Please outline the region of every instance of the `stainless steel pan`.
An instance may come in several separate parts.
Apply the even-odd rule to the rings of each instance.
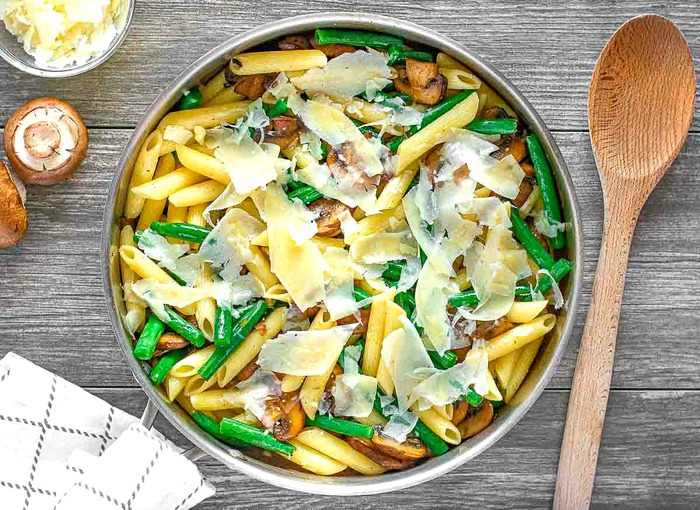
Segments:
[[[540,117],[520,92],[492,66],[451,39],[415,24],[388,17],[364,14],[332,13],[293,17],[268,24],[230,39],[205,55],[185,70],[153,104],[138,125],[123,152],[110,189],[105,210],[102,238],[102,267],[109,312],[117,341],[136,379],[150,399],[149,407],[144,414],[144,421],[150,423],[158,410],[186,437],[204,453],[212,456],[231,468],[270,484],[303,492],[330,495],[348,495],[380,493],[406,488],[435,478],[460,466],[491,446],[515,425],[535,402],[552,376],[563,354],[573,326],[581,292],[583,257],[582,234],[579,211],[572,182],[562,155]],[[118,252],[119,223],[135,156],[146,137],[184,92],[203,82],[224,67],[230,56],[286,35],[310,31],[319,27],[353,28],[395,34],[415,43],[421,43],[446,53],[465,64],[505,99],[532,130],[538,134],[552,164],[556,180],[562,193],[564,214],[568,227],[567,233],[570,255],[574,268],[563,291],[568,301],[562,317],[516,397],[498,415],[490,427],[439,458],[431,459],[411,470],[372,477],[323,477],[277,467],[246,456],[216,440],[197,427],[183,410],[167,401],[162,392],[150,383],[145,366],[132,356],[133,339],[121,321],[125,312],[119,274]],[[201,456],[195,451],[189,453],[192,459]]]

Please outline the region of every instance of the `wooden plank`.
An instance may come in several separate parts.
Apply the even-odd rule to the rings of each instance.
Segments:
[[[388,508],[429,508],[538,509],[551,507],[568,391],[545,391],[533,408],[515,428],[495,445],[464,466],[431,482],[396,493],[346,498],[311,496],[272,487],[232,471],[213,459],[199,461],[200,469],[218,490],[216,496],[198,506],[198,510],[229,508],[301,509],[318,508],[382,510]],[[611,508],[642,510],[664,508],[694,508],[700,496],[700,446],[700,391],[613,391],[610,398],[593,498],[593,508]],[[138,416],[145,402],[145,396],[136,389],[96,389],[93,393]],[[181,446],[188,444],[161,416],[155,424],[158,429]]]
[[[588,0],[575,0],[562,7],[558,0],[526,0],[515,5],[507,0],[480,0],[465,2],[442,0],[428,4],[403,0],[388,0],[375,3],[315,0],[273,0],[261,4],[253,0],[213,0],[190,2],[175,0],[138,0],[131,34],[113,59],[98,69],[79,77],[61,80],[47,80],[26,75],[0,60],[3,100],[0,104],[0,126],[16,107],[30,99],[43,95],[54,95],[73,103],[91,126],[134,126],[142,114],[162,90],[187,66],[216,45],[234,35],[286,16],[333,11],[368,12],[392,16],[415,22],[453,38],[492,63],[522,91],[553,129],[586,130],[586,97],[589,78],[598,55],[612,32],[624,21],[649,9],[634,0],[601,3]],[[680,26],[692,47],[700,48],[700,26],[697,22],[697,2],[693,0],[672,0],[654,6],[654,12],[670,17]],[[700,128],[700,117],[696,116],[695,129]]]
[[[13,249],[0,251],[0,308],[4,314],[0,326],[0,355],[11,350],[39,362],[78,384],[94,386],[134,385],[134,381],[115,344],[104,303],[100,270],[99,250],[101,221],[107,190],[122,147],[126,144],[129,130],[91,130],[91,147],[88,159],[71,182],[50,188],[32,187],[29,191],[29,232],[21,244]],[[641,217],[633,248],[623,308],[617,359],[613,381],[614,387],[645,388],[700,388],[700,353],[696,345],[700,322],[697,311],[700,306],[700,240],[697,235],[697,214],[700,204],[700,135],[692,135],[678,161],[651,198]],[[567,160],[575,183],[582,211],[586,238],[586,283],[584,289],[584,302],[588,301],[602,225],[602,202],[600,188],[586,133],[557,133],[556,137]],[[569,388],[584,317],[583,307],[565,358],[549,387]]]

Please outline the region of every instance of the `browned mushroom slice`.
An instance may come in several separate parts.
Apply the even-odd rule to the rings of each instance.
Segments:
[[[264,74],[259,74],[257,75],[250,75],[244,77],[234,85],[234,91],[237,93],[242,95],[248,99],[253,100],[260,98],[275,79],[274,75]]]
[[[326,161],[331,174],[336,180],[343,181],[351,181],[354,187],[370,190],[376,189],[380,180],[379,176],[371,177],[364,172],[362,163],[356,153],[352,142],[345,142],[329,151]]]
[[[453,403],[453,413],[451,421],[455,426],[465,419],[468,410],[470,406],[467,402],[461,399],[459,399]]]
[[[346,205],[334,199],[326,198],[321,198],[308,205],[308,209],[313,213],[316,219],[316,223],[318,230],[317,235],[324,237],[335,237],[341,232],[341,223],[339,217],[343,212],[351,210]]]
[[[475,407],[469,406],[469,409],[465,418],[457,427],[463,440],[471,437],[477,434],[486,428],[490,424],[493,419],[494,411],[492,404],[487,400],[483,400],[479,406]]]
[[[70,178],[84,159],[87,151],[88,137],[86,126],[77,111],[68,103],[59,99],[46,97],[32,100],[16,110],[10,117],[4,132],[4,145],[6,154],[13,168],[22,180],[28,183],[43,185],[52,185]]]
[[[526,177],[533,178],[535,178],[535,174],[534,167],[531,163],[525,163],[527,162],[523,163],[519,163],[524,172]]]
[[[513,324],[502,317],[494,321],[484,322],[478,325],[474,331],[467,333],[468,320],[464,319],[458,320],[454,327],[455,334],[460,338],[469,340],[480,339],[488,340],[495,337],[512,328]],[[469,351],[471,347],[465,347],[452,350],[457,356],[457,361],[462,362]]]
[[[513,200],[513,205],[518,208],[522,206],[533,191],[533,183],[531,178],[525,177],[521,182],[518,195]]]
[[[366,307],[359,310],[360,316],[360,320],[358,325],[353,331],[353,335],[363,335],[367,332],[367,328],[369,319],[370,312],[370,308]],[[359,321],[352,315],[346,317],[342,318],[337,321],[337,325],[341,325],[352,324]]]
[[[296,117],[278,116],[270,119],[270,123],[265,129],[266,136],[264,141],[270,143],[276,144],[283,150],[288,148],[292,148],[298,144],[301,126],[300,122]]]
[[[505,109],[501,107],[497,106],[492,106],[484,110],[483,114],[482,114],[484,118],[489,119],[498,119],[509,118],[509,116]]]
[[[404,461],[415,461],[427,456],[427,447],[419,438],[407,438],[404,442],[400,443],[393,439],[378,433],[376,431],[371,441],[374,448],[394,458]]]
[[[346,53],[351,53],[355,52],[358,48],[349,45],[337,44],[317,45],[312,41],[314,48],[323,52],[329,59],[334,58]]]
[[[303,429],[305,424],[305,415],[300,402],[298,392],[291,392],[289,393],[283,393],[281,399],[283,415],[275,422],[272,429],[274,437],[280,441],[288,441],[295,438]]]
[[[513,155],[516,161],[521,162],[528,154],[524,136],[516,135],[504,135],[499,143],[499,150],[493,153],[493,157],[497,159],[503,159],[509,155]]]
[[[24,203],[22,192],[24,188],[20,183],[16,184],[6,166],[0,160],[0,248],[7,248],[13,246],[19,242],[26,233],[28,225],[28,218]]]
[[[354,437],[349,436],[345,438],[348,443],[354,449],[388,470],[405,470],[414,466],[416,462],[397,459],[374,448],[371,441],[364,438]]]
[[[431,187],[434,189],[437,181],[437,175],[442,164],[442,144],[438,144],[428,153],[424,160],[424,166],[427,172],[429,182],[431,183]]]
[[[188,346],[190,343],[178,334],[170,332],[165,332],[159,339],[156,345],[156,349],[154,353],[154,357],[158,357],[170,351],[180,349]]]
[[[547,239],[537,229],[534,225],[534,222],[532,218],[527,218],[526,223],[530,229],[530,230],[544,248],[549,252],[549,245]]]
[[[308,36],[302,35],[293,35],[284,38],[278,42],[278,48],[281,50],[305,50],[311,48],[311,43]]]
[[[406,61],[406,69],[398,69],[398,75],[394,82],[395,87],[398,91],[409,95],[415,102],[428,105],[434,105],[441,101],[444,97],[447,89],[447,80],[445,76],[439,73],[439,67],[437,63],[428,62],[424,62],[409,58]]]

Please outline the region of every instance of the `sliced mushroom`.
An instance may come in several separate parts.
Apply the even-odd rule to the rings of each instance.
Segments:
[[[278,48],[281,50],[303,50],[310,49],[312,44],[307,36],[303,35],[292,35],[284,38],[278,42]]]
[[[299,120],[294,117],[278,116],[270,119],[270,123],[265,129],[265,142],[272,143],[278,145],[281,150],[292,148],[299,143],[300,130],[302,126]]]
[[[263,425],[267,430],[271,430],[275,438],[281,441],[287,441],[294,438],[300,433],[304,426],[305,422],[305,414],[300,403],[298,391],[285,393],[280,396],[275,396],[269,397],[264,401],[265,409],[261,421]]]
[[[483,114],[482,114],[484,118],[489,119],[498,119],[509,118],[509,115],[506,110],[499,106],[492,106],[484,110]]]
[[[521,182],[518,195],[516,197],[512,202],[514,206],[518,208],[522,206],[526,201],[532,192],[533,191],[534,179],[527,177],[525,177]]]
[[[0,248],[7,248],[16,245],[26,233],[28,225],[28,219],[26,210],[24,204],[23,187],[21,183],[16,184],[10,172],[4,163],[0,162]]]
[[[354,449],[388,470],[405,470],[413,467],[416,463],[416,461],[409,461],[397,459],[374,448],[373,444],[370,440],[363,438],[347,436],[345,439],[350,446]]]
[[[366,190],[371,190],[376,189],[380,181],[379,176],[371,177],[364,172],[362,162],[356,153],[352,142],[344,142],[341,145],[330,150],[326,159],[326,163],[329,167],[331,175],[337,180],[346,182],[351,180],[354,187],[360,187]],[[350,178],[347,177],[351,173]]]
[[[451,421],[455,426],[465,419],[468,409],[470,406],[467,402],[461,399],[459,399],[453,403],[453,413]]]
[[[532,233],[546,250],[549,251],[549,245],[547,239],[539,231],[535,226],[532,217],[527,217],[526,222]]]
[[[514,324],[503,318],[496,319],[498,320],[484,322],[478,325],[471,333],[467,333],[468,320],[464,319],[458,320],[454,327],[455,334],[461,338],[471,341],[477,339],[481,339],[488,340],[495,337],[512,328]],[[456,355],[459,362],[463,361],[471,347],[465,347],[452,350]]]
[[[13,168],[24,182],[42,185],[52,185],[70,178],[83,161],[87,152],[88,136],[86,126],[77,111],[68,103],[59,99],[46,97],[32,100],[16,110],[8,120],[4,133],[4,149]]]
[[[437,144],[426,156],[423,164],[427,172],[428,178],[433,189],[435,188],[437,181],[437,175],[442,165],[442,144]]]
[[[154,357],[159,357],[168,352],[186,347],[191,344],[181,336],[175,333],[169,332],[165,332],[159,339],[156,345],[156,349],[154,353]]]
[[[444,98],[447,88],[447,78],[439,72],[439,67],[437,63],[419,61],[414,59],[408,58],[406,61],[406,69],[398,69],[398,75],[394,82],[395,87],[398,91],[409,95],[415,102],[428,105],[435,105]]]
[[[499,150],[493,153],[493,157],[497,159],[503,159],[509,155],[512,155],[519,162],[523,160],[527,155],[527,149],[525,139],[525,137],[520,135],[515,134],[513,135],[504,135],[499,143]]]
[[[234,85],[234,91],[237,93],[242,95],[248,99],[253,100],[260,98],[275,79],[275,75],[265,74],[258,74],[244,77]]]
[[[352,335],[364,335],[367,331],[368,324],[370,312],[370,308],[366,307],[359,310],[360,316],[360,320],[357,327],[353,331]],[[353,315],[349,315],[349,316],[342,318],[337,321],[337,325],[341,325],[352,324],[358,322],[357,318]]]
[[[321,198],[309,204],[308,209],[313,213],[316,218],[316,223],[318,230],[317,235],[324,237],[336,237],[341,231],[341,223],[338,215],[350,210],[346,205],[337,200],[328,198]]]
[[[346,53],[351,53],[355,52],[358,48],[349,45],[339,44],[335,44],[317,45],[313,37],[311,39],[311,44],[313,48],[321,51],[325,54],[327,58],[334,58]]]
[[[479,406],[475,407],[469,406],[465,419],[457,425],[457,427],[463,440],[471,437],[477,434],[486,428],[490,424],[493,419],[494,411],[492,404],[487,400],[483,400]]]
[[[376,432],[372,439],[373,447],[386,454],[394,458],[404,461],[415,461],[425,457],[427,454],[427,447],[419,438],[407,438],[404,442],[400,443],[393,439]]]
[[[535,179],[535,173],[533,165],[531,163],[523,162],[524,163],[520,163],[520,165],[524,172],[526,177]]]

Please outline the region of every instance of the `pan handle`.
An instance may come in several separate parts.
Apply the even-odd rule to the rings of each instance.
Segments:
[[[150,430],[159,413],[157,406],[149,399],[148,400],[140,420],[142,425]],[[190,461],[194,462],[208,456],[206,453],[196,446],[193,446],[183,451],[182,455]]]

